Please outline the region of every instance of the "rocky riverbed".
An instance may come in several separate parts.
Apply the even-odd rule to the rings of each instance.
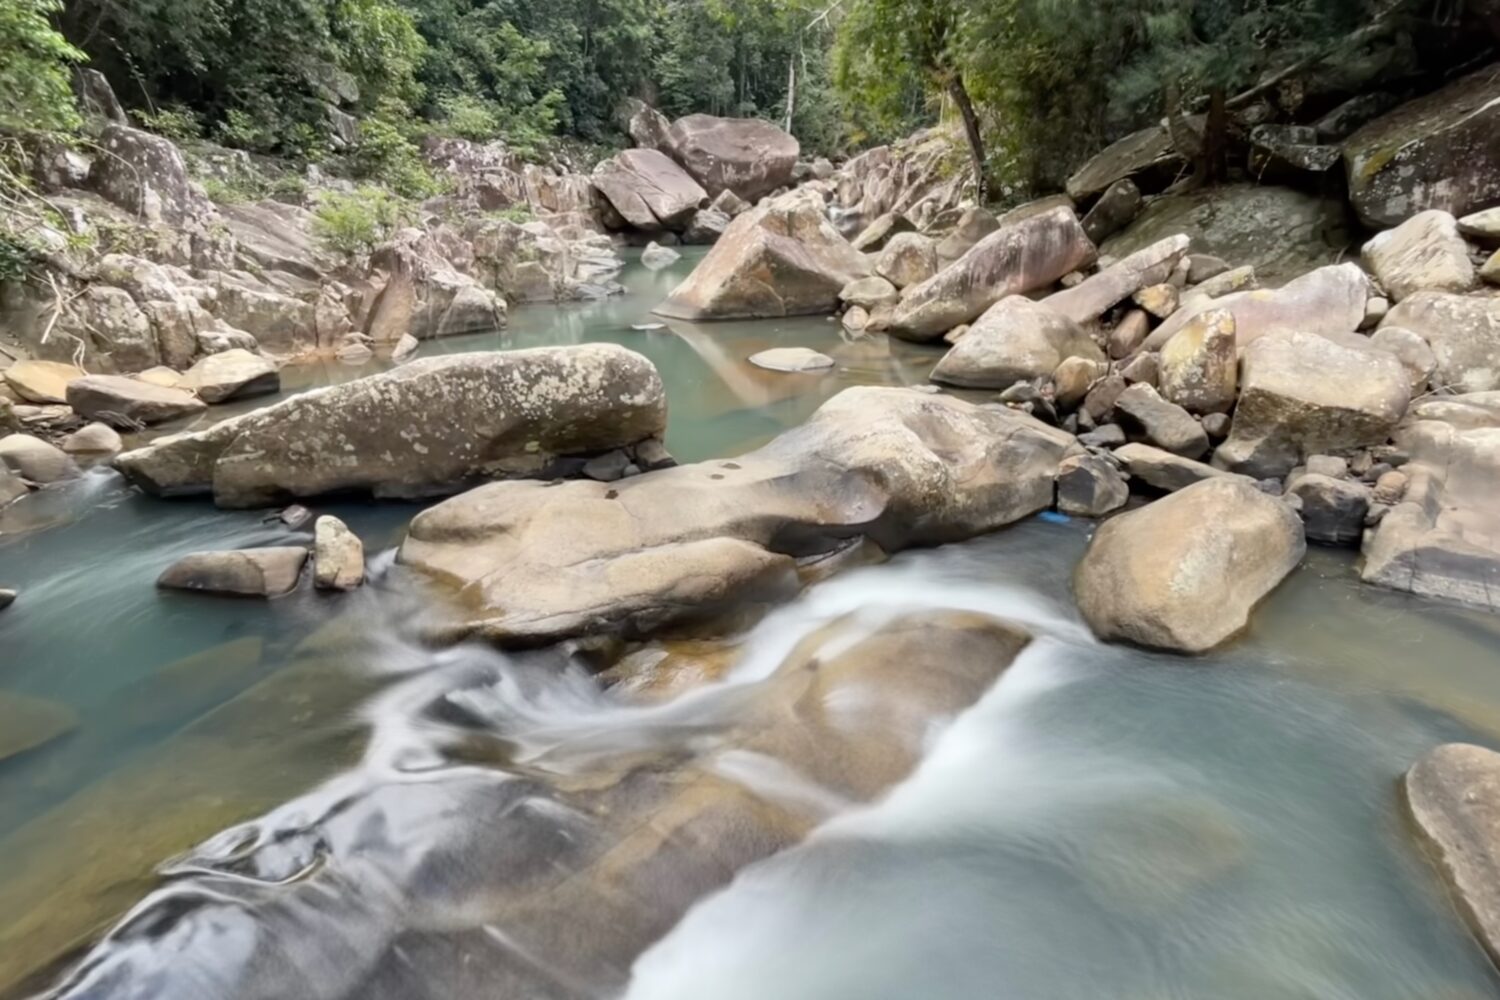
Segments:
[[[586,176],[521,164],[503,149],[451,141],[427,150],[456,180],[418,226],[353,261],[320,259],[297,206],[212,206],[167,140],[112,123],[101,161],[50,158],[57,197],[86,225],[117,215],[166,243],[7,293],[15,353],[0,421],[0,553],[49,553],[49,504],[78,532],[114,511],[187,510],[202,524],[121,565],[134,597],[222,628],[221,643],[126,688],[144,723],[81,727],[76,707],[17,696],[0,776],[29,807],[11,829],[0,989],[60,996],[677,996],[708,975],[737,983],[726,995],[979,995],[979,971],[926,990],[900,962],[838,963],[800,952],[791,982],[760,967],[788,926],[850,948],[849,931],[788,919],[784,904],[820,880],[868,927],[850,871],[865,874],[882,905],[913,890],[896,872],[913,817],[998,825],[997,882],[1109,952],[1141,937],[1176,989],[1199,991],[1204,960],[1227,996],[1273,996],[1328,981],[1357,996],[1492,993],[1500,920],[1500,761],[1493,678],[1500,548],[1493,501],[1500,478],[1500,155],[1470,97],[1496,85],[1487,72],[1385,115],[1313,156],[1262,133],[1259,155],[1300,163],[1347,162],[1349,217],[1300,227],[1296,246],[1214,230],[1272,224],[1250,211],[1206,219],[1196,194],[1158,190],[1166,152],[1137,135],[1086,164],[1061,195],[998,213],[967,201],[953,136],[937,130],[841,164],[800,162],[796,140],[767,123],[634,112],[636,143]],[[40,687],[56,655],[27,622],[50,595],[76,615],[89,576],[34,571],[0,614]],[[938,908],[1009,926],[1021,911],[938,878]],[[1047,741],[1038,722],[1106,719],[1117,745]],[[92,757],[147,732],[162,735],[104,781],[90,781]],[[332,386],[287,392],[318,359],[348,367]],[[101,849],[103,818],[145,808],[149,817]],[[924,956],[961,928],[911,919]],[[996,783],[978,781],[974,757],[1034,769]],[[773,930],[725,948],[723,926],[769,919]],[[1207,926],[1196,963],[1174,951],[1183,928]],[[950,829],[920,863],[974,850]],[[959,804],[956,786],[1005,798],[1008,808]],[[523,224],[485,214],[523,203],[539,217]],[[1400,137],[1399,172],[1369,150]],[[626,270],[626,244],[651,240],[639,269]],[[182,758],[194,761],[193,781],[163,782]],[[1430,685],[1408,669],[1447,656]],[[1438,638],[1425,653],[1393,621]],[[1307,215],[1304,194],[1266,199]],[[690,379],[661,359],[692,357]],[[359,727],[348,713],[377,691]]]

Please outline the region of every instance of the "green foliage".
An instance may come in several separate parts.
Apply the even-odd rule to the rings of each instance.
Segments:
[[[321,195],[314,210],[313,232],[320,244],[330,251],[348,257],[356,257],[370,252],[399,228],[405,219],[407,207],[401,200],[382,188],[367,186],[348,194],[331,192]]]
[[[148,130],[179,142],[199,139],[203,138],[203,125],[201,119],[195,112],[183,105],[178,104],[152,111],[146,110],[138,111],[136,116],[142,126]]]
[[[405,107],[394,99],[386,99],[372,116],[361,122],[360,138],[352,160],[356,175],[362,179],[389,185],[397,194],[407,198],[422,198],[435,194],[439,190],[437,182],[426,166],[414,139],[415,125]]]
[[[70,65],[82,59],[82,53],[71,45],[53,27],[48,16],[61,8],[58,0],[0,0],[0,129],[14,132],[67,130],[77,126],[78,119],[69,82]]]
[[[533,221],[535,217],[528,206],[517,205],[509,208],[489,213],[490,217],[520,225]]]
[[[29,276],[38,265],[39,261],[36,249],[22,236],[0,229],[0,283],[23,280]]]

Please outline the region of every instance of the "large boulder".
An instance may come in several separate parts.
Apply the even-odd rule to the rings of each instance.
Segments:
[[[1160,351],[1158,387],[1164,398],[1195,414],[1222,413],[1234,408],[1238,386],[1238,347],[1233,313],[1223,310],[1211,310],[1199,315],[1170,338]]]
[[[667,229],[679,232],[687,228],[696,212],[708,202],[709,193],[665,154],[652,149],[633,149],[624,151],[598,165],[593,174],[594,185],[629,225],[638,230],[653,232]]]
[[[91,188],[107,200],[151,223],[183,224],[206,213],[210,206],[193,189],[182,153],[168,139],[117,123],[108,123],[101,131],[98,140],[101,154],[94,158],[88,179]]]
[[[203,357],[184,374],[183,387],[196,393],[200,399],[209,404],[223,403],[232,399],[277,393],[281,386],[279,370],[275,364],[264,358],[242,349],[232,349],[228,351]]]
[[[1174,492],[1208,479],[1236,476],[1236,474],[1139,442],[1132,442],[1118,448],[1112,453],[1132,478],[1164,492]]]
[[[1500,612],[1500,514],[1494,499],[1500,495],[1500,391],[1419,401],[1395,438],[1411,459],[1402,469],[1409,479],[1405,494],[1365,539],[1363,577],[1367,582],[1427,596],[1446,598]]]
[[[1077,322],[1023,296],[1010,296],[996,303],[971,326],[969,331],[943,358],[932,372],[932,381],[968,388],[1005,389],[1018,382],[1052,375],[1065,359],[1077,357],[1102,363],[1105,359],[1102,351]]]
[[[1245,183],[1202,188],[1194,191],[1167,194],[1152,200],[1130,226],[1101,244],[1101,253],[1120,259],[1177,233],[1192,233],[1194,251],[1253,268],[1270,283],[1281,283],[1347,256],[1351,241],[1345,220],[1346,208],[1342,200],[1322,197],[1293,188]]]
[[[1145,345],[1148,350],[1158,350],[1181,329],[1209,310],[1224,310],[1233,315],[1238,345],[1243,348],[1262,336],[1280,332],[1299,332],[1323,335],[1337,335],[1355,332],[1364,321],[1369,293],[1369,280],[1358,265],[1350,263],[1320,268],[1274,290],[1264,289],[1236,292],[1215,298],[1189,297],[1179,309],[1147,338]]]
[[[358,588],[365,580],[365,565],[363,544],[344,522],[334,516],[321,516],[315,524],[314,566],[314,581],[317,588],[325,590],[348,591]]]
[[[1375,235],[1363,248],[1363,259],[1392,300],[1398,302],[1420,291],[1463,292],[1473,287],[1478,279],[1466,243],[1460,234],[1454,216],[1441,210],[1429,210],[1415,215],[1395,228]]]
[[[1103,193],[1118,181],[1149,175],[1156,179],[1179,169],[1183,162],[1166,127],[1161,125],[1154,125],[1123,138],[1107,147],[1089,160],[1068,179],[1066,185],[1067,194],[1078,203],[1086,202]],[[1155,185],[1147,183],[1147,188],[1156,189]]]
[[[1058,313],[1070,317],[1080,323],[1092,323],[1116,305],[1146,288],[1159,285],[1168,279],[1189,249],[1190,239],[1187,235],[1179,234],[1164,239],[1107,267],[1075,286],[1056,293],[1046,300],[1048,306]]]
[[[733,221],[716,245],[656,311],[663,316],[688,320],[778,317],[836,312],[840,291],[851,282],[870,275],[870,262],[839,235],[826,218],[821,198],[812,192],[798,191],[761,204]]]
[[[74,477],[78,471],[71,458],[59,448],[30,434],[15,433],[0,437],[0,464],[32,483],[46,485]]]
[[[414,360],[395,370],[301,395],[198,432],[164,439],[118,457],[117,468],[152,494],[211,493],[221,506],[238,508],[268,505],[287,498],[351,492],[406,498],[448,494],[489,478],[558,472],[565,457],[591,455],[633,445],[664,433],[666,405],[660,378],[648,360],[619,346],[601,345],[445,356]]]
[[[1002,298],[1044,288],[1092,261],[1096,252],[1071,209],[1058,207],[999,229],[978,242],[959,259],[929,279],[907,289],[890,322],[889,333],[902,339],[920,342],[936,340],[961,324],[972,322]]]
[[[265,352],[281,356],[293,356],[314,351],[319,345],[315,304],[271,289],[236,283],[225,283],[219,290],[214,315],[234,329],[248,333]]]
[[[1073,589],[1085,619],[1098,636],[1152,647],[1195,653],[1210,650],[1247,626],[1252,609],[1298,565],[1307,548],[1301,523],[1291,507],[1241,479],[1213,478],[1196,483],[1140,509],[1109,520],[1097,531],[1076,572]]]
[[[627,102],[628,120],[627,131],[637,148],[666,152],[670,150],[670,121],[656,109],[639,100],[631,99]]]
[[[1358,130],[1344,144],[1350,199],[1361,220],[1372,229],[1397,225],[1418,212],[1438,208],[1460,217],[1500,202],[1500,64],[1491,64],[1432,94],[1402,106]]]
[[[1434,365],[1431,381],[1434,386],[1464,393],[1500,389],[1500,298],[1420,292],[1399,303],[1382,320],[1381,331],[1390,328],[1409,330],[1423,339],[1432,349]]]
[[[206,404],[191,392],[123,376],[93,375],[71,381],[67,389],[67,402],[81,417],[128,429],[141,424],[148,425],[162,423],[199,413],[206,409]]]
[[[1409,814],[1434,853],[1437,868],[1492,961],[1500,963],[1500,833],[1500,755],[1491,749],[1468,744],[1445,744],[1429,752],[1408,771],[1402,783]]]
[[[902,233],[894,237],[880,253],[875,264],[876,273],[889,281],[899,290],[926,280],[936,274],[940,265],[936,245],[930,237],[916,233]]]
[[[435,507],[415,518],[399,556],[402,562],[458,589],[468,615],[455,632],[512,644],[541,643],[583,633],[640,634],[670,623],[708,615],[755,595],[783,593],[793,582],[796,559],[834,552],[862,535],[887,551],[954,541],[980,534],[1052,506],[1054,474],[1073,438],[1019,413],[981,408],[953,398],[903,389],[855,387],[830,400],[809,421],[748,456],[652,472],[611,485],[579,481],[553,487],[518,482],[487,485]]]
[[[1214,465],[1257,478],[1285,476],[1308,455],[1337,452],[1386,442],[1405,412],[1410,400],[1409,377],[1395,356],[1380,350],[1347,346],[1311,333],[1279,333],[1258,338],[1244,350],[1241,365],[1241,390],[1230,436],[1215,454]]]
[[[1152,385],[1144,383],[1133,384],[1119,395],[1114,403],[1117,420],[1132,440],[1140,441],[1188,459],[1197,459],[1209,450],[1209,438],[1201,423],[1183,408],[1163,398]]]
[[[795,138],[770,122],[759,119],[722,118],[704,114],[693,114],[673,122],[669,132],[672,157],[714,198],[727,189],[751,203],[789,184],[800,154],[800,145]]]

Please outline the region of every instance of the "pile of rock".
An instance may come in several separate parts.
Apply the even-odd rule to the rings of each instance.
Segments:
[[[343,522],[334,516],[322,516],[316,520],[312,551],[302,545],[292,545],[192,553],[177,560],[163,571],[156,583],[160,588],[239,597],[278,598],[295,592],[303,578],[303,571],[311,554],[313,561],[313,579],[317,589],[328,591],[353,591],[363,584],[366,574],[363,543]]]

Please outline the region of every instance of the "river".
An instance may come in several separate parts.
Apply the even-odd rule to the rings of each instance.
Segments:
[[[1395,787],[1401,772],[1433,744],[1500,734],[1500,625],[1474,612],[1360,586],[1349,554],[1317,549],[1256,615],[1251,634],[1210,657],[1188,660],[1095,643],[1079,622],[1066,587],[1091,525],[1034,520],[988,538],[843,572],[722,643],[680,643],[669,651],[715,679],[685,694],[604,689],[568,650],[511,657],[474,646],[434,651],[420,639],[439,602],[390,558],[413,505],[309,505],[345,518],[372,553],[372,583],[359,593],[252,603],[156,592],[155,575],[185,552],[307,538],[265,515],[141,497],[101,470],[68,487],[31,498],[0,520],[0,582],[23,596],[0,620],[0,694],[41,698],[77,719],[69,734],[0,763],[0,996],[103,998],[648,998],[1046,998],[1483,997],[1500,995],[1500,979],[1465,929],[1407,828]],[[850,343],[824,318],[636,331],[697,254],[662,272],[626,269],[627,295],[603,303],[518,308],[506,332],[425,344],[441,352],[611,340],[648,354],[668,385],[671,451],[684,461],[736,455],[769,439],[848,384],[922,384],[936,354],[879,338]],[[976,612],[1017,623],[1033,640],[973,703],[925,718],[909,765],[887,767],[893,788],[860,779],[881,732],[865,731],[849,774],[819,769],[812,737],[838,722],[798,720],[783,745],[759,737],[778,728],[788,664],[833,659],[914,613]],[[766,346],[814,346],[840,361],[832,375],[759,373],[743,359]],[[924,694],[920,677],[907,689],[860,691],[855,730]],[[287,370],[287,393],[369,370],[333,364]]]

